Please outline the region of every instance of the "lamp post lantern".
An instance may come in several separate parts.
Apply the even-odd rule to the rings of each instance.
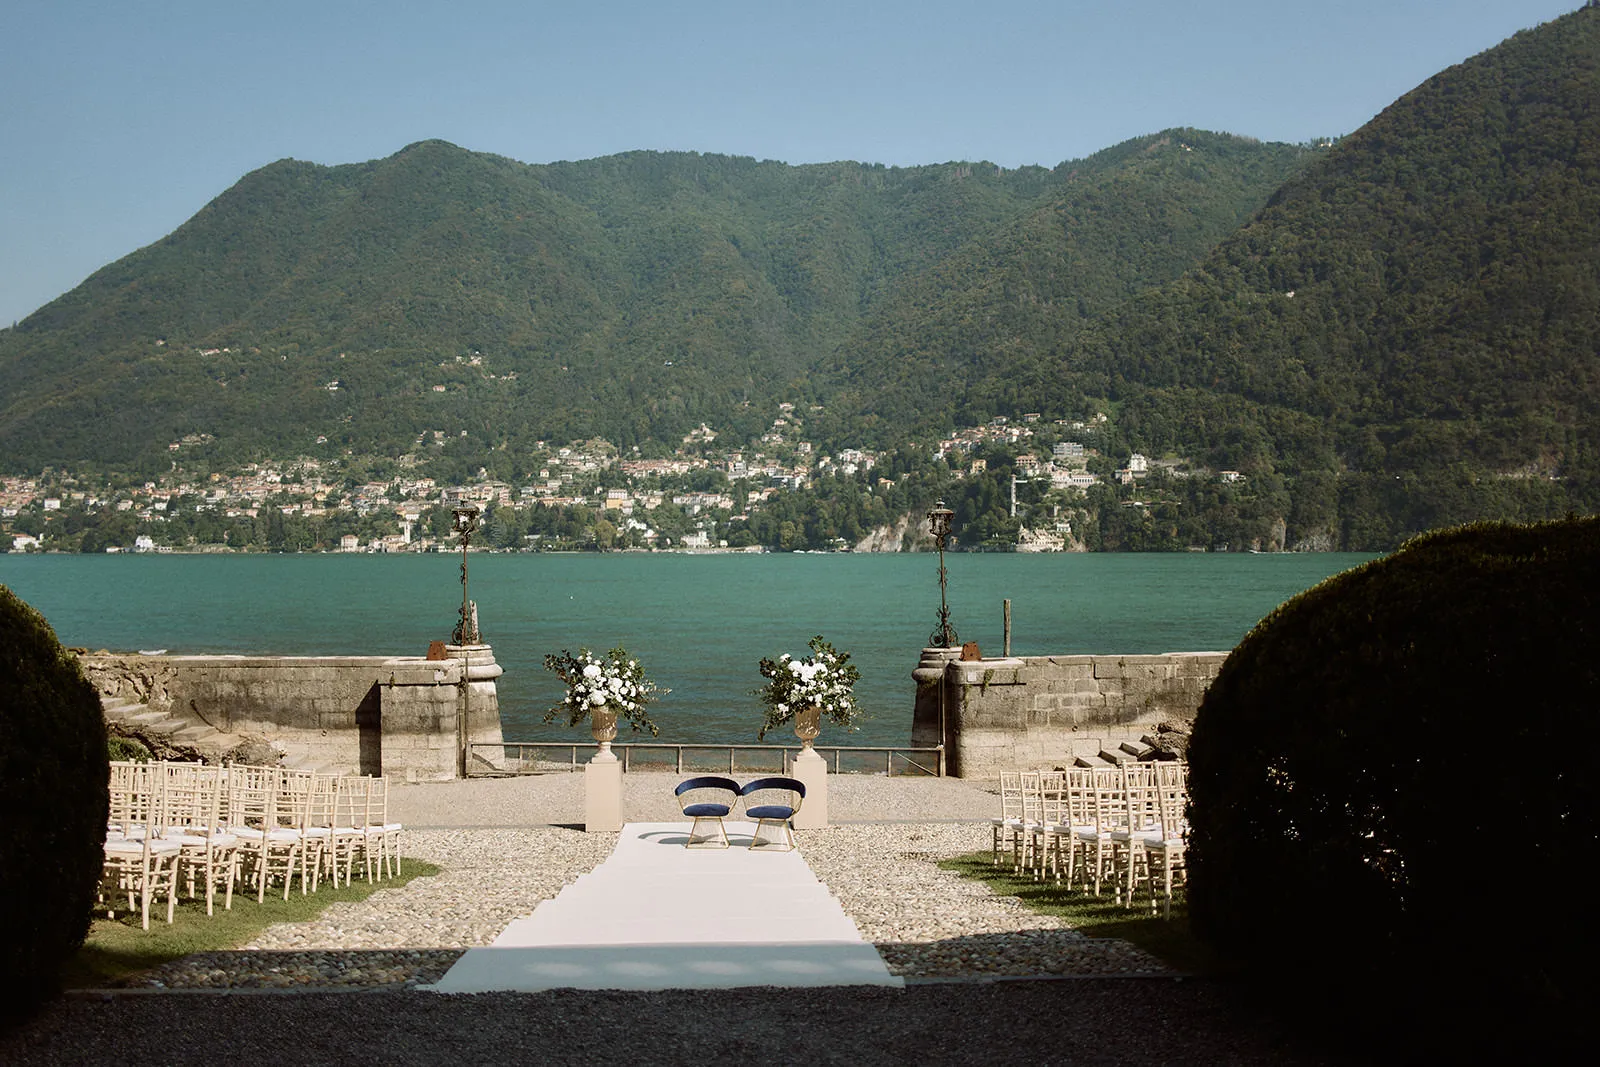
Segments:
[[[939,626],[930,636],[929,642],[931,647],[947,648],[959,645],[959,638],[950,623],[947,599],[947,573],[944,560],[945,542],[951,531],[952,510],[941,500],[928,514],[931,534],[935,540],[939,558],[938,570],[941,599],[939,614]]]

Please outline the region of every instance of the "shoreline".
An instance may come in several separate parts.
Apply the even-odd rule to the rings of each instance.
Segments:
[[[743,548],[629,548],[605,550],[567,549],[498,549],[469,546],[469,555],[524,555],[597,557],[612,556],[882,556],[935,554],[932,548],[888,549],[774,549],[766,545]],[[166,547],[150,550],[114,547],[93,554],[55,549],[0,552],[0,557],[80,557],[123,556],[139,557],[182,556],[344,556],[355,557],[418,556],[459,554],[460,546],[441,543],[431,548],[394,551],[348,550],[339,549],[282,551],[226,546]],[[1207,547],[1193,547],[1177,551],[1094,550],[1032,550],[985,547],[965,548],[950,546],[944,551],[949,555],[1161,557],[1179,555],[1291,557],[1346,555],[1376,558],[1385,553],[1319,549],[1217,551]]]

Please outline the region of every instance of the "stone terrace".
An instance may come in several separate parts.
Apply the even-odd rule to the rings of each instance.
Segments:
[[[141,978],[143,986],[173,988],[270,988],[415,985],[435,981],[466,948],[489,944],[505,926],[605,859],[618,835],[582,832],[584,775],[558,773],[526,777],[398,786],[391,793],[391,816],[406,824],[401,852],[439,864],[445,873],[379,892],[360,904],[332,904],[316,922],[275,925],[242,952],[203,954],[180,960]],[[1160,962],[1124,942],[1089,938],[936,866],[939,859],[988,848],[996,796],[982,784],[964,780],[838,775],[830,777],[830,828],[797,833],[803,856],[895,973],[912,979],[1076,974],[1157,974],[1166,970]],[[624,818],[635,821],[671,821],[679,818],[672,790],[678,775],[636,771],[624,776]]]

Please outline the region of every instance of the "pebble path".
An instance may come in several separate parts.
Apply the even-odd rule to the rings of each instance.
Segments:
[[[570,826],[428,825],[424,822],[513,819],[528,806],[521,799],[533,789],[547,806],[571,801],[583,775],[573,774],[536,784],[460,783],[395,789],[396,796],[418,804],[412,811],[396,803],[405,830],[401,852],[436,863],[444,873],[413,880],[400,889],[380,889],[361,903],[334,903],[315,921],[272,926],[240,951],[195,954],[143,974],[135,982],[147,988],[276,989],[348,987],[412,987],[437,981],[467,948],[489,944],[507,925],[606,859],[616,844],[616,833],[589,834]],[[842,776],[834,778],[832,826],[798,834],[802,855],[895,974],[909,978],[958,979],[1060,975],[1170,974],[1162,962],[1124,941],[1087,937],[936,864],[942,859],[990,848],[987,811],[996,802],[976,786]],[[631,818],[657,822],[677,819],[668,777],[631,774],[625,802]],[[928,821],[887,822],[847,820],[893,810]]]

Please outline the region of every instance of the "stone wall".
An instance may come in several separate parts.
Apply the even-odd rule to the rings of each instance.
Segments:
[[[1155,655],[1053,656],[960,661],[958,649],[929,648],[913,675],[918,684],[912,744],[932,747],[944,739],[946,773],[969,778],[991,777],[1001,770],[1061,766],[1153,731],[1161,721],[1189,723],[1227,654],[1222,652],[1168,653]]]
[[[430,660],[420,657],[296,657],[91,655],[83,657],[84,672],[104,696],[126,698],[228,735],[263,736],[302,762],[342,773],[384,774],[413,781],[456,777],[458,714],[465,694],[469,741],[496,745],[502,740],[495,680],[501,672],[488,646],[450,647],[451,658]],[[463,668],[468,672],[468,686],[461,685]]]

